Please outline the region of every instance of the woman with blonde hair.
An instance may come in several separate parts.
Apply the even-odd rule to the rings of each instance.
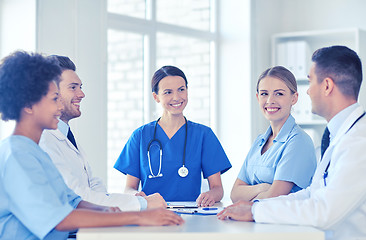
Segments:
[[[231,198],[233,202],[240,200],[244,200],[251,201],[255,199],[270,198],[295,192],[310,185],[314,173],[316,168],[316,159],[314,146],[310,137],[296,124],[294,119],[291,114],[292,106],[298,101],[297,84],[294,75],[287,69],[281,66],[275,66],[264,71],[260,76],[257,83],[257,90],[256,96],[261,110],[265,118],[269,121],[270,125],[265,133],[258,136],[254,142],[246,158],[231,192]]]

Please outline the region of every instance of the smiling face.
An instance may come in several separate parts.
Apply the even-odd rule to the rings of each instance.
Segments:
[[[182,77],[178,76],[168,76],[159,81],[159,89],[158,94],[154,93],[153,94],[155,101],[161,104],[164,110],[164,114],[170,114],[176,116],[183,115],[183,111],[187,104],[188,100],[188,96],[187,89],[185,81]]]
[[[291,108],[297,101],[298,97],[298,93],[291,93],[291,91],[283,81],[277,78],[269,76],[263,78],[260,82],[258,86],[258,93],[256,94],[260,109],[267,120],[276,125],[282,126],[284,124],[291,112]]]
[[[68,123],[68,121],[81,115],[80,106],[81,100],[86,96],[82,90],[82,83],[80,79],[74,71],[70,70],[63,70],[61,77],[61,82],[59,83],[60,89],[60,93],[61,101],[64,107],[64,109],[60,118],[64,122]]]
[[[63,106],[59,98],[59,90],[55,82],[50,82],[48,91],[47,95],[43,96],[40,101],[33,105],[32,108],[34,115],[36,119],[36,124],[41,131],[45,129],[57,129],[58,119],[61,115],[61,111],[63,110]]]

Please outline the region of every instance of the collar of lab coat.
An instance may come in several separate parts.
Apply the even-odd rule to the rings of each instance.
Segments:
[[[328,149],[330,149],[339,142],[341,138],[342,140],[342,136],[345,135],[354,122],[365,112],[364,108],[362,106],[358,106],[345,120],[344,122],[339,129],[334,137],[335,138],[331,141],[329,146],[327,150],[324,154],[323,158],[324,160],[329,153],[330,155],[332,151],[328,151]]]
[[[61,120],[59,120],[57,129],[63,134],[66,136],[68,135],[68,132],[70,128],[70,126],[66,123]]]
[[[80,153],[78,149],[75,148],[75,147],[67,138],[59,129],[55,129],[57,130],[53,130],[49,132],[54,135],[59,141],[65,141],[67,143],[68,147],[75,151],[75,152]],[[79,147],[80,149],[80,146]]]

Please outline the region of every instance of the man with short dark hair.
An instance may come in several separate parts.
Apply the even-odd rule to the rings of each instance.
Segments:
[[[355,52],[345,46],[332,46],[316,50],[311,58],[313,62],[309,74],[309,88],[307,92],[312,101],[312,112],[325,118],[328,123],[322,141],[322,156],[311,185],[307,188],[296,193],[275,198],[251,202],[242,201],[233,204],[217,215],[219,219],[230,218],[243,221],[255,221],[261,223],[271,223],[309,225],[325,230],[327,239],[366,239],[366,185],[363,179],[366,172],[366,155],[364,151],[366,144],[366,120],[364,108],[357,103],[359,93],[362,80],[362,67],[360,59]]]
[[[122,211],[141,210],[150,208],[167,207],[164,199],[157,193],[144,197],[127,194],[107,193],[106,187],[100,179],[93,176],[89,165],[80,146],[77,143],[68,124],[70,120],[81,116],[80,103],[85,96],[82,90],[82,83],[75,71],[76,69],[75,65],[68,57],[60,56],[53,56],[58,61],[62,71],[61,80],[59,84],[60,94],[60,99],[64,107],[61,113],[60,119],[57,130],[45,130],[42,135],[40,142],[41,148],[50,155],[52,160],[62,175],[68,187],[85,200],[97,204],[107,206],[118,206]]]

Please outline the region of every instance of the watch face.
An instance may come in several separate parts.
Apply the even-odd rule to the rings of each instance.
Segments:
[[[179,168],[178,172],[179,176],[184,177],[186,177],[187,176],[189,172],[188,169],[184,166],[183,166]]]

